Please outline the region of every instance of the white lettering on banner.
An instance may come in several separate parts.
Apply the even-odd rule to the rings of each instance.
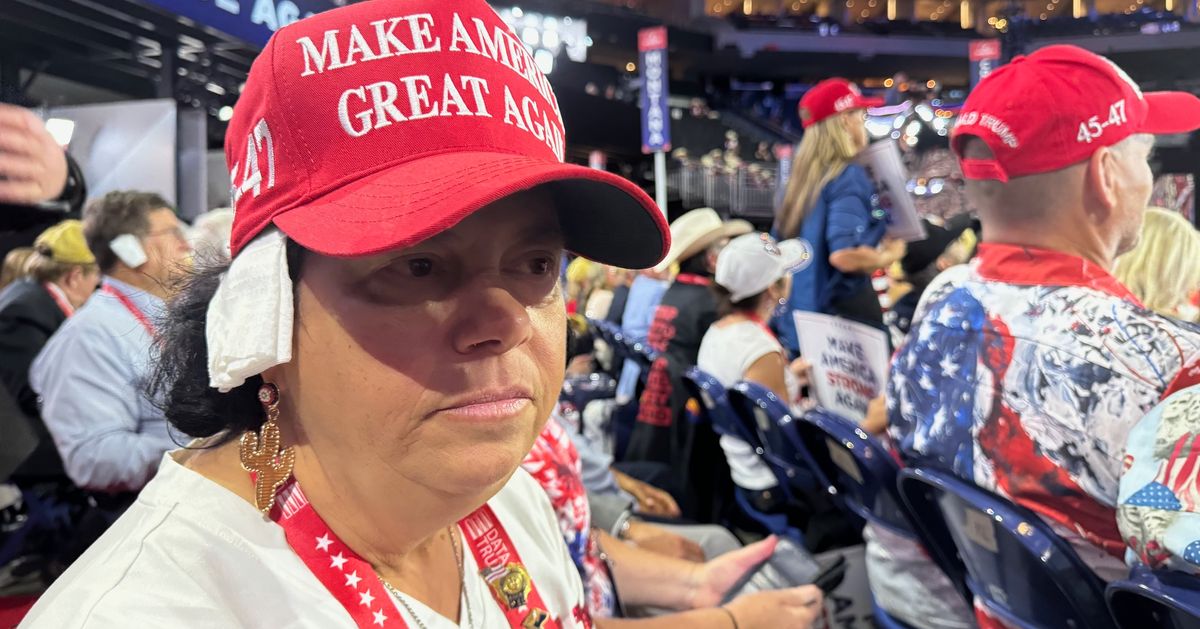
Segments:
[[[234,15],[240,14],[240,3],[236,0],[215,0],[216,7]]]
[[[277,4],[272,0],[256,0],[252,10],[251,23],[267,26],[272,31],[276,31],[280,28],[296,21],[300,18],[300,11],[298,6],[290,0],[282,0]]]
[[[663,58],[665,53],[662,49],[644,52],[646,90],[647,98],[647,140],[649,145],[653,147],[662,147],[666,142],[664,134],[666,123],[663,114],[662,100],[663,96]]]

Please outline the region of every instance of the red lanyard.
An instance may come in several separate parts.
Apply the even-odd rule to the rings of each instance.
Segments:
[[[283,528],[288,543],[307,567],[346,610],[360,629],[389,628],[407,628],[405,621],[372,566],[340,540],[317,513],[293,478],[279,490],[276,506],[271,511],[270,518]],[[513,628],[531,627],[545,629],[559,629],[559,623],[550,617],[543,600],[528,574],[511,540],[489,506],[485,505],[458,523],[484,578]]]
[[[676,277],[675,281],[685,284],[703,286],[708,286],[712,284],[712,280],[702,276],[693,274],[681,273]]]
[[[71,317],[74,313],[75,309],[65,297],[60,289],[55,285],[49,282],[43,284],[44,289],[48,292],[59,308],[67,318]]]
[[[155,328],[153,324],[140,308],[127,296],[109,284],[105,284],[101,290],[117,299],[135,318],[145,329],[152,338],[156,336]]]
[[[755,313],[744,313],[745,318],[759,326],[762,329],[773,339],[777,340],[777,337],[774,331]]]

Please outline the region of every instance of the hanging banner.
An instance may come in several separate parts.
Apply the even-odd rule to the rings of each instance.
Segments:
[[[272,34],[280,28],[307,16],[344,5],[346,0],[142,0],[142,2],[165,10],[173,14],[191,19],[200,25],[211,28],[256,46],[264,46]]]
[[[669,84],[667,61],[667,27],[662,26],[642,29],[638,31],[638,43],[641,73],[643,88],[641,92],[642,138],[642,153],[666,152],[671,150],[669,106],[668,107]]]
[[[971,84],[972,89],[983,79],[985,78],[1001,64],[1002,52],[1000,40],[996,39],[973,40],[969,44],[969,53]]]

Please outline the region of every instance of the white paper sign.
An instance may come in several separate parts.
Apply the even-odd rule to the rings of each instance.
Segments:
[[[794,316],[798,337],[800,353],[812,364],[811,381],[818,403],[823,407],[852,421],[859,422],[865,418],[869,402],[884,391],[889,360],[887,339],[884,332],[872,327],[829,315],[806,312],[795,312]]]
[[[879,205],[889,214],[891,223],[887,232],[887,236],[901,239],[907,242],[916,242],[927,238],[927,232],[917,213],[914,201],[907,189],[909,175],[904,165],[899,148],[894,139],[873,143],[856,158],[855,162],[864,167],[873,183],[879,198]]]

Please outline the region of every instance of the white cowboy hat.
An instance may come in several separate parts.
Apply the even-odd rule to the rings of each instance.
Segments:
[[[686,260],[710,247],[723,238],[731,238],[753,232],[753,225],[747,221],[739,219],[723,221],[713,208],[698,208],[681,216],[670,226],[672,241],[670,249],[666,257],[653,269],[657,272],[663,272],[676,262]]]

